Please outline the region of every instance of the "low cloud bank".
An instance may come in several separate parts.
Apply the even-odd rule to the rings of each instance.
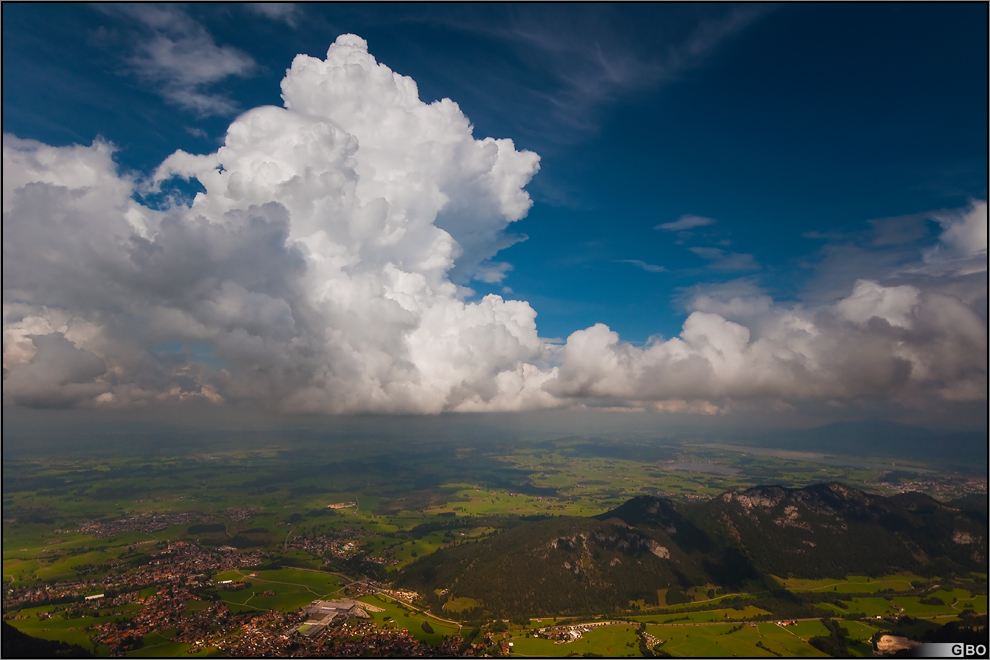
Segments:
[[[634,348],[603,324],[573,333],[562,346],[544,343],[537,335],[536,312],[528,303],[490,295],[469,303],[469,281],[499,282],[512,266],[492,260],[500,250],[521,239],[508,231],[532,206],[525,187],[539,169],[539,157],[504,139],[474,139],[471,125],[454,101],[421,102],[415,82],[376,62],[359,36],[342,35],[322,59],[299,55],[282,81],[284,107],[257,107],[234,120],[219,151],[204,156],[175,152],[146,181],[118,171],[109,145],[54,147],[8,135],[3,137],[3,402],[31,407],[74,406],[127,407],[165,399],[244,403],[290,412],[352,413],[357,412],[424,413],[539,409],[584,404],[712,413],[737,400],[764,400],[777,407],[791,401],[841,401],[867,397],[919,407],[933,400],[978,401],[987,397],[987,328],[985,314],[940,288],[860,280],[845,298],[825,306],[780,305],[763,295],[697,295],[679,337]],[[938,281],[986,270],[987,202],[975,201],[970,208],[937,217],[943,231],[938,245],[919,257],[918,273]],[[176,177],[198,180],[206,190],[190,202],[159,210],[136,201]],[[694,227],[705,219],[680,220]]]

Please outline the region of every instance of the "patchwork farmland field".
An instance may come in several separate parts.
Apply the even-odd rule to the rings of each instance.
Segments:
[[[454,593],[433,601],[393,586],[393,580],[435,553],[482,547],[530,521],[575,520],[602,514],[640,495],[661,496],[676,502],[702,502],[716,494],[754,486],[772,473],[780,484],[797,487],[830,478],[888,493],[899,485],[860,457],[816,463],[814,457],[754,455],[733,447],[571,439],[493,447],[458,442],[386,447],[370,442],[343,445],[329,458],[313,461],[316,444],[239,442],[167,456],[143,456],[130,445],[118,451],[57,458],[5,459],[3,562],[7,622],[34,636],[76,644],[95,653],[159,656],[229,652],[246,637],[225,627],[191,645],[199,618],[238,621],[261,615],[292,631],[300,608],[315,600],[356,598],[383,611],[369,611],[368,624],[395,643],[402,639],[452,650],[505,644],[507,654],[554,657],[587,653],[641,656],[641,624],[671,655],[722,654],[820,656],[807,640],[824,632],[820,617],[842,618],[849,633],[848,653],[860,656],[874,631],[896,629],[898,617],[912,617],[938,624],[985,614],[988,605],[980,576],[923,575],[907,572],[812,579],[774,575],[748,580],[732,589],[702,583],[677,593],[663,588],[664,597],[638,596],[603,614],[628,623],[592,631],[564,645],[532,636],[539,625],[523,610],[503,621],[485,614],[485,600]],[[97,633],[97,627],[139,625],[147,611],[178,598],[181,626],[149,631],[130,641],[124,633]],[[794,617],[775,592],[781,588],[804,600],[798,625],[781,627],[767,620]],[[181,560],[190,579],[180,588],[159,565]],[[924,473],[938,493],[970,483],[950,474],[938,479]],[[913,476],[907,463],[898,479],[908,483]],[[224,587],[225,580],[248,584],[237,591]],[[91,603],[83,598],[101,593],[107,596]],[[377,457],[390,453],[388,469]]]

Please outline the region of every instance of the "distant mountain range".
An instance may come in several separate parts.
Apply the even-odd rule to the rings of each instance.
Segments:
[[[988,458],[988,435],[986,431],[960,431],[936,430],[888,421],[869,420],[865,421],[840,421],[809,429],[738,432],[733,436],[733,441],[763,447],[856,456],[875,456],[927,461],[985,475]]]
[[[726,493],[707,502],[684,503],[662,498],[640,496],[596,518],[556,518],[522,523],[484,540],[442,549],[406,567],[397,584],[420,591],[433,608],[464,618],[486,615],[507,617],[597,613],[628,607],[631,600],[659,606],[688,601],[686,593],[731,592],[760,581],[773,586],[773,577],[841,578],[851,574],[880,576],[903,570],[943,576],[956,571],[985,570],[987,558],[987,505],[984,498],[969,498],[945,504],[917,492],[883,498],[837,483],[798,488],[763,486]]]

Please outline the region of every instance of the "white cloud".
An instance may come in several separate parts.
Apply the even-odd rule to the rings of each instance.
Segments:
[[[949,269],[961,274],[983,272],[987,270],[988,229],[988,217],[987,202],[983,200],[973,200],[968,208],[954,212],[944,212],[934,215],[943,230],[939,239],[939,243],[925,254],[926,263],[942,269]]]
[[[717,248],[705,247],[694,247],[688,249],[698,256],[710,262],[710,267],[717,270],[730,271],[759,270],[760,266],[752,254],[735,253]]]
[[[666,231],[684,231],[704,226],[708,226],[716,223],[714,219],[696,215],[686,214],[681,216],[678,220],[672,222],[656,225],[655,229]]]
[[[490,261],[479,265],[474,274],[474,278],[480,281],[491,284],[501,284],[509,272],[513,269],[512,265],[506,262],[498,262]]]
[[[791,400],[846,400],[875,397],[920,406],[932,400],[981,400],[986,398],[986,323],[958,299],[905,286],[886,288],[874,282],[860,282],[850,296],[830,306],[814,310],[775,305],[768,297],[722,302],[719,311],[741,319],[736,323],[719,314],[697,310],[688,317],[679,337],[640,348],[619,341],[618,335],[602,324],[571,334],[561,352],[558,378],[547,387],[561,398],[590,398],[634,401]],[[712,299],[698,299],[699,308],[712,308]]]
[[[56,147],[3,136],[3,334],[4,402],[29,406],[126,406],[166,399],[259,404],[278,410],[328,413],[517,410],[582,404],[715,414],[733,401],[847,401],[868,397],[919,406],[942,400],[985,400],[987,387],[987,320],[957,297],[919,284],[891,286],[870,279],[859,282],[839,300],[811,308],[779,304],[746,282],[699,292],[678,337],[633,347],[602,323],[575,332],[560,346],[537,336],[536,311],[527,303],[493,295],[467,303],[460,283],[472,277],[497,284],[510,267],[491,258],[514,240],[506,230],[531,207],[524,187],[537,170],[540,158],[507,140],[475,139],[469,122],[453,101],[420,102],[415,83],[376,62],[360,38],[344,34],[330,49],[325,60],[299,55],[282,83],[285,108],[257,107],[234,120],[219,151],[199,156],[177,151],[143,184],[117,173],[111,145]],[[939,259],[979,258],[979,202],[945,221]],[[195,177],[206,189],[188,205],[157,212],[133,200],[136,189],[155,186],[172,176]],[[710,248],[695,251],[719,265],[752,257]]]
[[[608,6],[589,4],[579,14],[572,11],[563,14],[552,5],[508,11],[505,20],[492,21],[489,15],[471,25],[471,29],[506,39],[518,45],[520,56],[540,69],[541,73],[550,73],[558,83],[557,89],[524,90],[529,94],[549,101],[549,113],[544,117],[529,117],[527,123],[552,121],[557,129],[551,133],[559,135],[561,125],[583,132],[596,130],[595,107],[617,96],[677,79],[685,71],[700,64],[722,44],[744,30],[767,11],[765,7],[692,8],[653,27],[648,38],[650,43],[662,42],[666,46],[658,53],[656,49],[646,52],[640,49],[642,42],[630,33],[630,27]]]
[[[286,2],[256,2],[243,5],[250,11],[270,19],[284,22],[291,27],[296,27],[301,13],[300,9],[297,4]]]
[[[131,200],[136,183],[117,175],[109,146],[55,148],[6,135],[4,139],[4,298],[22,303],[5,311],[5,331],[18,325],[55,327],[52,309],[99,328],[95,335],[66,340],[106,360],[115,404],[213,393],[216,400],[263,400],[287,410],[330,412],[375,411],[437,412],[448,409],[521,408],[545,405],[550,396],[533,391],[551,375],[529,364],[544,359],[544,345],[537,337],[534,311],[525,303],[493,296],[466,304],[451,277],[459,271],[492,279],[510,266],[487,260],[512,240],[503,230],[528,212],[531,201],[522,189],[539,167],[536,154],[516,151],[510,140],[474,139],[470,124],[453,101],[420,102],[414,82],[375,62],[362,39],[345,34],[330,49],[326,60],[298,56],[282,84],[287,108],[263,107],[247,112],[232,124],[219,152],[196,157],[179,151],[161,164],[154,182],[176,175],[198,178],[206,189],[189,207],[157,214]],[[173,343],[210,345],[215,364],[185,360],[178,354],[155,352],[155,346]],[[3,344],[12,375],[29,359],[30,348],[14,336]]]
[[[624,260],[617,260],[618,263],[629,263],[647,272],[656,273],[666,272],[667,269],[662,266],[647,263],[640,260],[622,259]]]
[[[234,114],[238,109],[237,104],[225,95],[211,90],[212,85],[233,76],[248,76],[256,70],[256,63],[249,55],[233,47],[217,45],[214,39],[204,27],[177,7],[166,5],[126,5],[118,10],[143,25],[142,35],[136,40],[135,52],[127,61],[137,75],[156,87],[158,92],[168,101],[203,116]]]
[[[866,323],[873,318],[881,319],[893,326],[908,328],[912,325],[912,317],[920,301],[920,290],[910,286],[883,287],[876,282],[860,280],[856,284],[851,295],[838,303],[835,308],[841,318],[860,324]]]

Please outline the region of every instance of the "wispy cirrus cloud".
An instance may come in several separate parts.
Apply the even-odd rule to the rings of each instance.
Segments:
[[[675,221],[656,225],[654,229],[666,231],[684,231],[710,225],[716,224],[716,220],[701,216],[690,214],[685,214]]]
[[[132,5],[126,4],[101,8],[107,12],[126,18],[136,26],[133,53],[125,60],[132,73],[154,88],[166,101],[202,116],[235,114],[241,108],[229,96],[214,89],[215,85],[231,77],[252,75],[258,66],[249,54],[231,46],[219,45],[205,27],[176,5]]]
[[[299,19],[301,18],[301,11],[298,5],[294,3],[282,2],[259,2],[257,3],[249,3],[244,6],[249,10],[254,13],[275,21],[281,21],[294,28],[297,27]]]
[[[615,261],[618,263],[627,263],[635,266],[647,272],[656,273],[660,273],[668,271],[665,267],[658,265],[648,263],[640,260],[630,259],[621,259]]]
[[[486,109],[509,119],[527,117],[518,127],[519,134],[538,136],[541,142],[572,143],[598,131],[600,109],[619,98],[676,79],[685,71],[700,64],[721,45],[767,13],[768,7],[753,5],[726,8],[718,6],[681,6],[661,17],[649,7],[617,9],[609,5],[592,4],[563,8],[549,4],[522,5],[460,6],[426,16],[418,10],[395,10],[391,16],[393,21],[437,25],[503,44],[507,49],[505,56],[522,64],[524,75],[492,69],[485,72],[483,82],[478,80],[477,66],[467,61],[450,63],[447,74],[457,80],[462,89],[482,98],[498,95],[498,103]]]
[[[555,99],[562,109],[594,105],[624,93],[674,79],[684,70],[697,64],[722,41],[743,30],[767,10],[760,7],[742,7],[723,12],[714,12],[691,16],[682,16],[662,37],[667,43],[658,56],[653,48],[647,56],[630,37],[629,27],[617,25],[609,8],[592,8],[581,19],[561,21],[553,12],[547,12],[544,20],[530,20],[528,13],[523,20],[513,20],[499,34],[543,55],[562,84]]]
[[[694,247],[688,249],[698,256],[710,262],[709,267],[716,270],[731,271],[759,270],[761,267],[754,257],[750,254],[739,253],[731,252],[717,248],[705,247]]]

